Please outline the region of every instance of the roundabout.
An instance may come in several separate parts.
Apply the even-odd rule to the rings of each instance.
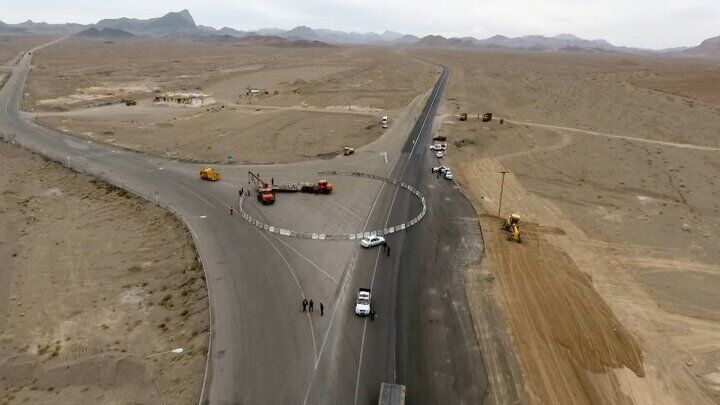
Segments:
[[[425,197],[416,189],[409,184],[382,176],[360,172],[344,171],[322,171],[317,174],[328,176],[348,176],[380,181],[405,189],[417,197],[422,206],[420,213],[406,222],[400,223],[386,228],[369,231],[363,231],[352,233],[338,233],[306,232],[288,229],[263,222],[251,216],[245,209],[243,205],[247,194],[243,195],[239,200],[238,205],[238,210],[241,216],[247,221],[256,227],[271,233],[278,234],[284,236],[304,239],[321,240],[354,240],[376,235],[381,236],[391,234],[405,230],[419,222],[424,216],[427,210]]]

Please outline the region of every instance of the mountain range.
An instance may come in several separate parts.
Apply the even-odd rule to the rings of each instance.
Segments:
[[[274,28],[265,28],[253,31],[243,31],[228,27],[218,29],[209,26],[197,25],[189,11],[185,10],[168,13],[161,17],[146,19],[124,18],[101,20],[95,24],[84,25],[71,23],[61,24],[36,23],[30,20],[19,24],[7,24],[0,21],[0,34],[11,35],[36,34],[49,35],[79,35],[85,37],[107,37],[118,38],[140,36],[153,36],[232,40],[236,38],[259,37],[255,42],[273,44],[302,41],[303,44],[337,43],[358,44],[386,44],[421,47],[509,49],[544,51],[591,52],[618,52],[623,53],[636,52],[708,57],[720,57],[720,37],[711,38],[694,47],[682,47],[657,51],[635,48],[616,46],[603,39],[589,40],[565,33],[549,37],[538,35],[511,37],[499,35],[484,39],[479,39],[472,37],[454,37],[448,38],[438,35],[430,35],[423,37],[390,31],[381,33],[369,32],[349,32],[325,29],[315,29],[305,26],[299,26],[289,30]]]

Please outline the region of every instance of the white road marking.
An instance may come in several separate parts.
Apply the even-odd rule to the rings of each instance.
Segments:
[[[339,281],[337,280],[316,264],[308,258],[288,244],[273,234],[273,237],[280,242],[304,259],[322,273],[327,277],[337,284],[339,284]]]
[[[429,115],[429,111],[435,103],[437,96],[440,92],[438,90],[433,97],[427,114],[426,114],[420,129],[416,138],[414,139],[413,146],[409,154],[399,178],[401,182],[405,172],[409,163],[413,156],[414,151],[417,144],[417,140],[421,137]],[[361,372],[365,338],[366,334],[367,319],[366,317],[363,329],[363,335],[361,343],[361,348],[358,366],[358,370],[357,374],[354,400],[354,404],[357,405],[358,400],[359,384]],[[385,222],[385,227],[387,227],[397,194],[399,188],[396,188]],[[382,251],[378,249],[375,265],[373,271],[370,289],[373,288],[379,257]],[[393,382],[396,381],[395,356],[395,352],[393,348],[393,359],[392,363],[393,371]],[[445,80],[445,72],[441,80]]]

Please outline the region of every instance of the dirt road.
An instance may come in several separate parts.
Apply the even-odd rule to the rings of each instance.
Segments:
[[[529,54],[525,53],[423,51],[421,56],[448,64],[452,70],[440,133],[448,137],[449,150],[445,159],[454,172],[456,181],[478,211],[488,254],[476,273],[484,276],[484,285],[493,284],[521,366],[527,399],[532,403],[579,403],[708,404],[720,401],[720,325],[717,313],[720,308],[720,218],[717,128],[720,124],[719,106],[707,92],[699,91],[698,80],[719,75],[707,62],[607,55]],[[523,244],[508,242],[499,228],[497,213],[502,171],[511,171],[505,178],[502,216],[516,211],[522,218]],[[656,77],[680,78],[684,72],[701,72],[692,75],[694,87],[685,89],[680,81],[657,83]],[[480,123],[476,113],[492,112],[506,122]],[[459,111],[471,113],[469,121],[458,122]],[[469,297],[476,293],[469,282]]]

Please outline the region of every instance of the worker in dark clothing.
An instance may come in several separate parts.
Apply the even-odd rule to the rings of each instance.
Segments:
[[[375,320],[376,316],[376,314],[375,310],[371,308],[370,313],[370,318],[371,320]]]
[[[321,316],[325,315],[324,314],[324,307],[323,303],[320,303],[320,308]]]
[[[234,210],[231,206],[230,208],[230,214],[231,216],[234,215]]]
[[[312,312],[314,311],[314,307],[313,306],[314,304],[312,299],[310,300],[309,301],[309,311]]]
[[[306,312],[308,304],[308,303],[307,299],[304,298],[302,302],[302,311],[305,312]]]
[[[386,251],[387,256],[390,256],[390,246],[388,245],[387,244]]]
[[[274,177],[271,177],[271,185],[274,185]]]

